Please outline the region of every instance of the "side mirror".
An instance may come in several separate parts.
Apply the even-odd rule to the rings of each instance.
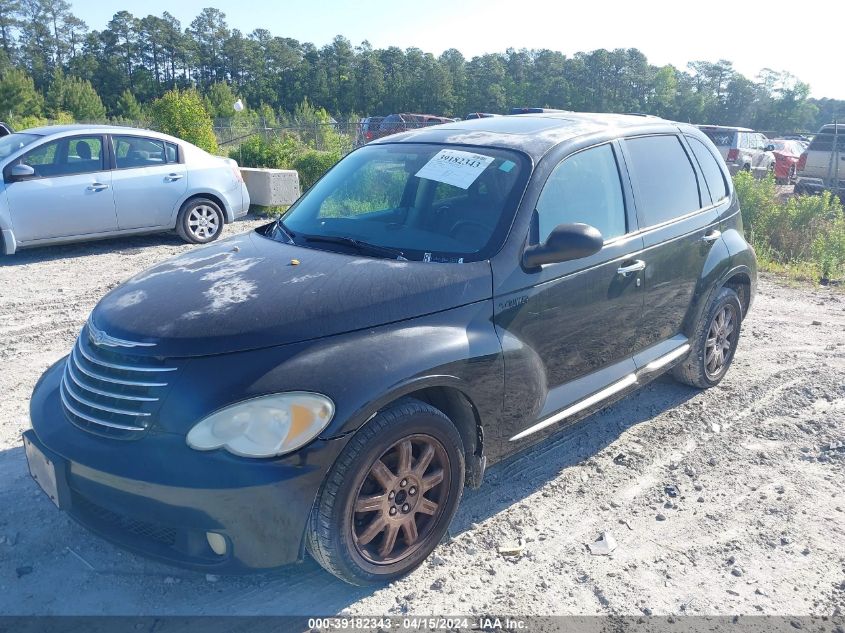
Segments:
[[[9,176],[9,182],[21,181],[35,176],[36,172],[32,166],[20,163],[11,167],[8,172]]]
[[[769,151],[770,152],[775,150],[775,146],[773,144],[769,144],[765,146],[765,151]]]
[[[545,264],[564,262],[587,257],[600,251],[604,241],[600,232],[595,228],[586,224],[577,223],[573,224],[562,224],[554,228],[545,242],[541,244],[527,247],[523,254],[523,265],[529,269],[536,268]]]

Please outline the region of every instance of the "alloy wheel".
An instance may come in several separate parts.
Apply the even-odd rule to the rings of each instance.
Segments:
[[[714,379],[718,377],[730,361],[736,342],[736,315],[732,305],[724,305],[716,313],[710,323],[705,348],[705,370],[709,378]]]
[[[354,503],[352,527],[354,544],[359,554],[370,563],[385,565],[403,560],[424,545],[447,506],[451,475],[451,464],[445,447],[434,436],[415,434],[406,437],[395,443],[374,462],[363,482]]]
[[[189,231],[199,240],[206,240],[214,236],[219,231],[219,217],[216,211],[207,205],[198,205],[189,212],[187,223]]]

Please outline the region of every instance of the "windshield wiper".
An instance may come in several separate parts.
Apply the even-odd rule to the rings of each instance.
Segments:
[[[373,244],[353,238],[343,236],[323,235],[305,235],[305,240],[309,242],[321,242],[348,245],[353,247],[359,252],[368,252],[372,254],[386,256],[399,260],[408,260],[404,256],[403,251],[395,248]]]

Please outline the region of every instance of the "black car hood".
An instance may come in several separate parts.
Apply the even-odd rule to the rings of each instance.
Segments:
[[[250,231],[166,261],[136,275],[106,295],[96,307],[91,318],[94,326],[112,337],[156,345],[132,348],[134,353],[162,356],[197,356],[247,350],[308,340],[403,320],[491,298],[490,263],[438,263],[410,262],[342,254],[280,243]]]

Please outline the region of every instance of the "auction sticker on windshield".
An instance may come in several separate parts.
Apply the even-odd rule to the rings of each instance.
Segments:
[[[442,149],[422,167],[415,175],[420,178],[437,181],[464,189],[468,188],[489,165],[494,161],[494,157],[458,150]]]

